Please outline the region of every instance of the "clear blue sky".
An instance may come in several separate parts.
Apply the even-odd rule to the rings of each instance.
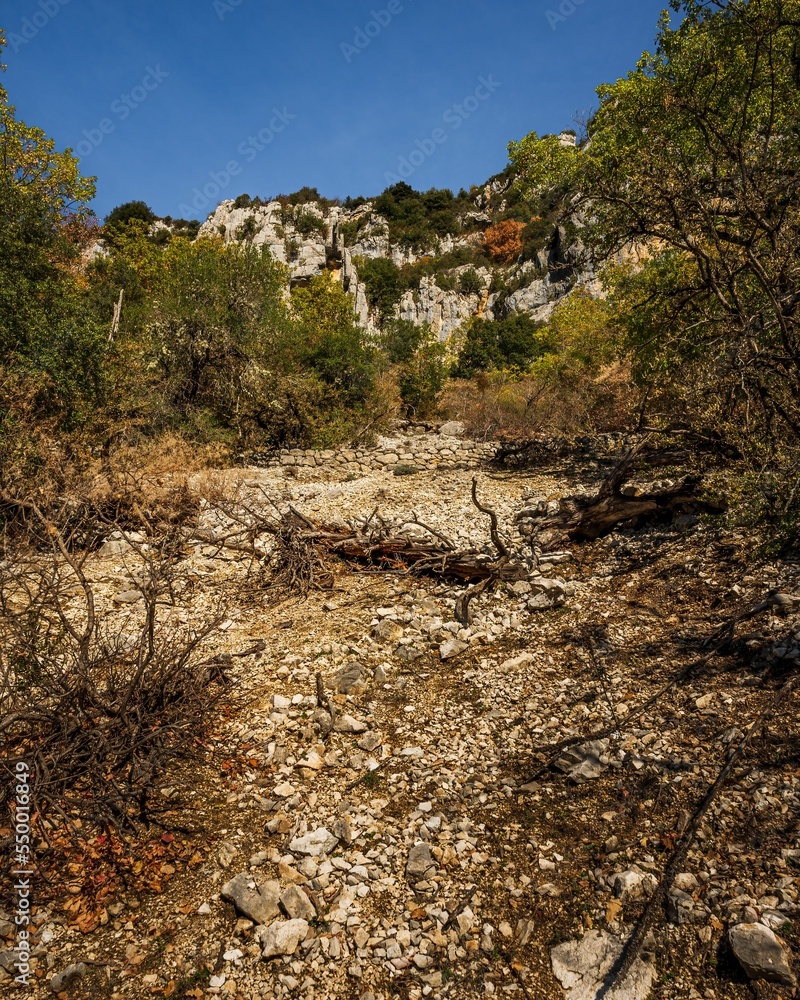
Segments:
[[[654,40],[658,16],[668,0],[359,0],[337,3],[313,0],[15,0],[2,6],[0,21],[9,37],[5,83],[21,118],[81,153],[82,172],[99,177],[94,208],[101,217],[120,202],[142,198],[160,215],[205,217],[218,201],[244,192],[265,197],[311,185],[328,197],[378,194],[401,169],[415,189],[468,187],[480,183],[506,166],[506,144],[534,129],[542,133],[562,130],[595,105],[595,85],[624,75]]]

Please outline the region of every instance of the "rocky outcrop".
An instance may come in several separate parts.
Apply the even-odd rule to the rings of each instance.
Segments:
[[[337,206],[323,207],[315,202],[290,207],[283,200],[238,207],[234,200],[223,201],[200,228],[200,235],[222,236],[228,242],[246,242],[268,248],[273,258],[286,266],[290,285],[304,284],[319,274],[328,273],[352,296],[359,323],[371,336],[379,333],[380,319],[370,307],[366,289],[358,274],[357,258],[392,260],[398,267],[414,263],[421,258],[413,250],[390,243],[388,223],[369,202],[350,210]],[[505,276],[513,291],[503,298],[490,291],[493,276],[487,267],[474,268],[485,284],[482,292],[460,290],[458,282],[462,273],[474,267],[468,264],[447,271],[455,288],[441,288],[434,276],[423,276],[418,287],[405,292],[395,309],[395,316],[418,325],[428,324],[441,341],[450,338],[475,316],[494,320],[508,314],[525,313],[540,321],[548,320],[556,304],[578,284],[597,291],[594,273],[574,273],[577,247],[562,248],[564,233],[559,230],[550,248],[543,248],[533,261],[509,266]],[[472,216],[482,224],[491,222],[491,212],[485,211],[492,199],[504,193],[509,183],[507,179],[491,182],[475,199],[478,210]],[[479,234],[466,237],[444,236],[426,251],[430,257],[473,246]]]
[[[486,307],[487,293],[468,293],[440,288],[434,277],[425,277],[421,280],[419,289],[406,292],[403,296],[397,309],[399,318],[410,321],[418,325],[429,324],[439,340],[446,340],[451,336],[468,320],[474,316],[482,315],[488,318],[494,318],[492,311]],[[485,268],[477,271],[485,282],[487,291],[492,277]],[[459,273],[467,268],[460,268],[455,273]]]

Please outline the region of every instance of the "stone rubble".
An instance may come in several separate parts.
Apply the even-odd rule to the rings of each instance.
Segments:
[[[210,787],[193,820],[213,827],[212,849],[196,874],[149,901],[127,897],[98,934],[110,969],[100,988],[90,965],[85,988],[117,1000],[175,994],[275,1000],[345,998],[463,1000],[493,996],[594,999],[700,798],[762,704],[776,662],[795,666],[800,658],[800,616],[791,603],[749,625],[742,640],[747,666],[708,670],[645,711],[636,711],[723,617],[755,606],[769,590],[798,592],[798,567],[724,563],[715,526],[629,528],[585,547],[539,560],[532,518],[514,519],[519,510],[542,511],[571,488],[569,479],[536,472],[480,478],[481,497],[495,509],[507,541],[531,561],[530,579],[504,584],[475,598],[468,629],[454,620],[459,586],[400,574],[339,574],[334,592],[311,593],[304,603],[257,591],[233,613],[222,642],[232,653],[264,638],[263,653],[231,662],[236,686],[247,695],[245,708],[228,720],[218,748],[242,763],[235,773]],[[719,985],[708,959],[726,937],[746,974],[790,984],[800,903],[800,777],[778,751],[754,754],[718,796],[667,897],[667,920],[627,978],[606,1000],[645,1000],[660,975],[669,974],[658,997],[745,998],[734,979]],[[489,549],[486,518],[469,501],[472,471],[453,468],[401,478],[384,469],[349,482],[335,457],[323,472],[308,466],[295,478],[282,466],[238,470],[237,489],[269,493],[318,520],[366,516],[376,507],[399,520],[412,514],[466,546]],[[186,561],[237,593],[245,586],[247,556],[202,542]],[[52,937],[35,958],[43,967],[94,955],[93,945],[50,914],[41,929]],[[130,558],[112,548],[90,568],[106,582],[108,607],[130,582]],[[154,947],[150,924],[171,927],[161,957],[139,968],[129,956]],[[542,748],[585,735],[542,773]],[[586,621],[604,625],[592,659],[581,636]],[[316,673],[322,674],[336,717],[316,705]],[[792,732],[794,704],[775,730]],[[615,736],[593,741],[591,733],[614,725]],[[120,604],[114,612],[123,622],[132,609]]]

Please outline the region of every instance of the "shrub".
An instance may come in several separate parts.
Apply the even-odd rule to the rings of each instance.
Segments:
[[[363,405],[372,391],[377,361],[374,350],[367,343],[363,332],[357,325],[352,300],[338,283],[332,281],[326,274],[313,279],[308,286],[295,289],[292,296],[296,328],[294,332],[294,354],[302,369],[313,371],[320,380],[334,391],[338,400],[349,406]]]
[[[234,206],[235,209],[245,209],[250,207],[252,202],[251,197],[247,194],[241,194],[235,199]]]
[[[384,191],[374,202],[375,210],[386,218],[389,224],[389,236],[391,241],[405,247],[420,249],[428,247],[439,237],[456,234],[461,231],[459,213],[472,207],[469,196],[462,192],[456,199],[449,189],[432,189],[423,193],[417,192],[403,181]]]
[[[172,226],[175,231],[184,236],[190,240],[194,240],[198,234],[201,224],[198,220],[192,220],[178,219],[172,221]]]
[[[522,233],[525,228],[524,223],[513,220],[507,220],[485,230],[483,237],[484,248],[492,260],[507,263],[520,256],[523,248]]]
[[[358,258],[357,263],[359,277],[364,283],[369,304],[372,308],[377,309],[381,318],[386,319],[393,314],[395,306],[400,302],[404,289],[404,283],[400,270],[392,260],[385,258]]]
[[[428,326],[419,326],[407,320],[393,320],[385,325],[380,345],[389,363],[394,366],[401,399],[407,411],[420,415],[432,413],[435,409],[437,396],[443,386],[446,375],[444,344],[439,343]]]
[[[545,353],[547,345],[539,331],[539,325],[527,314],[516,314],[499,320],[473,319],[468,325],[465,338],[459,351],[457,361],[450,374],[454,378],[471,378],[479,372],[494,369],[508,369],[527,370],[535,359]]]
[[[435,281],[437,286],[444,291],[453,291],[458,287],[458,282],[455,275],[445,272],[435,274]]]
[[[414,475],[418,474],[420,470],[415,466],[411,464],[399,464],[394,466],[392,470],[393,475],[398,477]]]
[[[258,232],[258,228],[255,216],[251,214],[245,220],[236,230],[235,237],[238,241],[242,242],[251,241]]]
[[[312,212],[300,212],[295,219],[295,228],[299,234],[306,236],[316,233],[327,235],[327,227],[323,219]]]
[[[131,201],[116,207],[110,212],[105,221],[106,227],[110,229],[121,229],[135,219],[150,225],[156,220],[156,216],[152,209],[143,201]]]
[[[192,243],[175,240],[164,250],[152,298],[152,314],[147,325],[151,343],[152,361],[168,400],[181,413],[186,414],[189,408],[206,407],[223,425],[234,426],[240,409],[238,385],[253,365],[274,361],[276,351],[285,336],[288,321],[282,299],[284,273],[263,248],[202,239]]]
[[[469,268],[461,273],[459,280],[460,291],[464,294],[479,294],[483,292],[484,288],[483,280],[474,268]]]

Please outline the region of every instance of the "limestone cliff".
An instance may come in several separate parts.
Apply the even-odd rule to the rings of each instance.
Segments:
[[[579,242],[568,245],[565,231],[553,229],[531,259],[494,266],[446,263],[476,252],[481,246],[482,230],[504,215],[509,179],[501,177],[474,191],[474,209],[465,213],[460,221],[469,232],[438,237],[422,250],[392,243],[389,224],[369,201],[352,208],[313,202],[291,205],[284,199],[263,203],[257,201],[236,207],[243,199],[223,201],[201,227],[200,234],[224,236],[224,240],[266,245],[273,257],[287,267],[291,286],[304,283],[328,271],[353,298],[360,324],[373,335],[380,329],[381,317],[370,305],[368,290],[359,276],[359,262],[387,259],[400,268],[441,260],[445,262],[441,274],[421,274],[414,285],[403,292],[394,310],[394,316],[418,324],[429,324],[441,341],[455,335],[473,316],[495,319],[514,313],[527,313],[537,320],[547,320],[558,302],[577,285],[595,289],[595,274],[577,270]],[[471,271],[467,287],[462,276]]]

